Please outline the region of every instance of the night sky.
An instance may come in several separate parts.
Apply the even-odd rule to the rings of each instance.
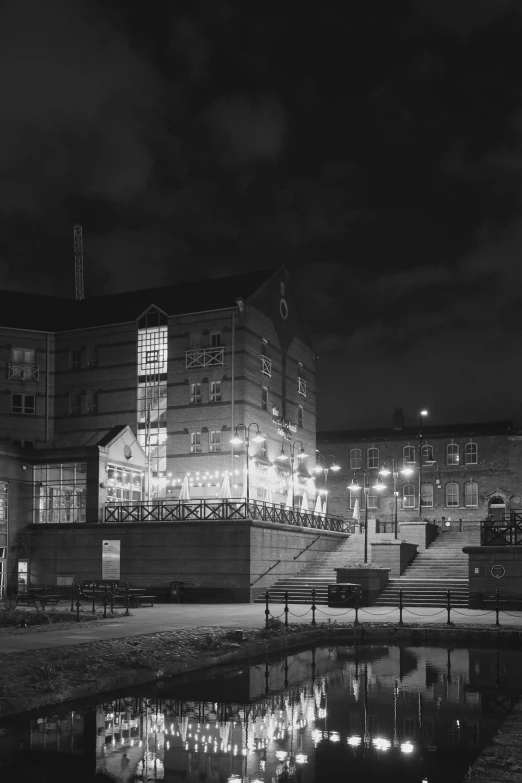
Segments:
[[[387,426],[394,408],[401,405],[412,423],[420,406],[430,409],[430,424],[522,417],[520,353],[522,348],[522,2],[515,0],[390,0],[341,3],[252,2],[232,0],[145,3],[128,0],[5,0],[0,6],[0,254],[0,287],[74,296],[73,224],[83,224],[86,296],[286,264],[318,354],[319,428]]]

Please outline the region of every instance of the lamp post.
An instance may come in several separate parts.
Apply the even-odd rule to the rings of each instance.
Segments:
[[[366,470],[362,468],[357,468],[353,473],[352,483],[347,488],[353,491],[361,489],[361,486],[357,483],[355,478],[357,473],[363,473],[363,483],[362,487],[365,500],[365,515],[364,538],[364,563],[368,563],[368,496],[370,487],[368,483],[368,478],[372,471],[378,471],[378,468],[373,468]],[[373,488],[379,490],[384,488],[384,485],[379,483],[379,478]]]
[[[393,480],[394,508],[394,536],[396,540],[398,537],[398,501],[397,480],[400,472],[405,476],[409,476],[413,473],[412,469],[407,467],[404,463],[404,459],[402,459],[403,463],[403,469],[399,468],[400,459],[392,456],[389,456],[384,459],[383,466],[379,473],[382,476],[386,476],[392,474]],[[392,467],[391,471],[386,467],[388,462],[391,461]]]
[[[249,502],[250,496],[250,482],[249,473],[250,475],[249,462],[250,432],[252,427],[256,427],[256,434],[252,439],[253,442],[258,443],[264,443],[265,438],[261,433],[259,425],[255,422],[251,422],[248,426],[242,423],[236,426],[234,437],[229,440],[232,445],[240,445],[244,442],[246,449],[246,494],[247,502]],[[238,435],[238,431],[240,428],[244,429],[245,435],[244,441]]]
[[[422,491],[422,470],[423,458],[422,451],[423,429],[423,418],[428,415],[428,411],[424,409],[419,411],[419,518],[422,518],[422,499],[421,495]]]
[[[294,506],[295,497],[294,476],[295,446],[300,443],[300,448],[298,454],[298,459],[302,459],[308,456],[305,451],[304,446],[301,440],[297,440],[292,443],[284,440],[281,446],[281,451],[277,458],[280,461],[285,461],[290,458],[291,468],[291,478],[292,500],[292,509]],[[289,446],[290,453],[290,457],[285,453],[284,449],[285,443]]]
[[[327,456],[321,455],[317,450],[316,457],[316,461],[322,462],[322,466],[318,465],[313,469],[315,473],[324,473],[325,497],[325,514],[327,514],[328,508],[328,493],[327,486],[328,474],[330,470],[337,472],[342,468],[337,462],[334,455],[331,454]],[[330,459],[331,463],[329,464]]]

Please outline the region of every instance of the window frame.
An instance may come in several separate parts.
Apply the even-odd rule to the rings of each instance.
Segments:
[[[429,444],[423,444],[421,450],[421,456],[422,464],[425,465],[428,463],[434,462],[434,453],[433,446]]]
[[[415,446],[407,445],[403,447],[403,458],[404,464],[416,464],[416,451]],[[405,454],[413,455],[413,459],[408,459]]]
[[[416,507],[416,500],[415,483],[407,483],[402,486],[402,508],[405,510],[414,510]],[[412,500],[406,503],[407,498]],[[409,488],[413,489],[410,493]],[[408,490],[408,492],[405,491]]]
[[[424,508],[434,508],[434,488],[432,483],[423,483],[421,486],[421,506],[424,510]],[[427,488],[426,487],[430,489],[430,491],[426,496],[426,493],[423,493],[423,488]],[[431,498],[431,503],[425,503],[424,498],[427,497]]]
[[[471,480],[464,483],[464,508],[479,508],[479,501],[478,482]],[[476,498],[476,503],[468,503],[468,498],[469,494],[467,490],[469,486],[473,486],[476,488],[474,494]]]
[[[218,330],[210,332],[209,337],[209,348],[219,348],[223,347],[222,334],[221,330]]]
[[[222,430],[209,430],[209,451],[215,453],[222,451]],[[215,436],[218,436],[217,440]]]
[[[358,448],[352,448],[350,451],[350,470],[356,470],[362,468],[362,449]]]
[[[81,348],[71,348],[69,351],[69,367],[72,371],[76,371],[81,369],[82,350]]]
[[[81,411],[82,393],[78,391],[70,391],[69,393],[68,406],[69,416],[76,416],[81,415],[82,409]]]
[[[19,392],[11,393],[11,413],[17,415],[36,415],[36,394],[27,394]],[[32,410],[28,408],[26,401],[31,398],[33,399]],[[21,397],[21,404],[15,406],[14,401],[15,397]],[[20,408],[20,410],[14,410],[15,407]]]
[[[299,428],[303,428],[304,424],[304,408],[302,405],[298,404],[297,417],[297,425]]]
[[[470,441],[465,444],[465,464],[468,465],[478,464],[478,444],[474,441]],[[468,458],[472,456],[476,458],[473,460]],[[470,449],[469,447],[475,447],[473,448]]]
[[[445,488],[445,508],[458,508],[460,499],[459,498],[459,486],[458,482],[452,481],[446,483]],[[449,488],[452,487],[456,487],[456,492],[451,495],[456,499],[456,503],[449,503],[450,497]]]
[[[367,469],[379,469],[379,449],[373,446],[369,448],[368,447],[367,452],[366,458],[367,465]]]
[[[201,435],[202,435],[201,431],[190,431],[190,453],[202,453]]]
[[[368,510],[378,510],[380,507],[380,496],[378,490],[370,486],[369,485],[366,495],[366,501],[368,504]]]
[[[221,380],[211,380],[209,386],[209,399],[211,403],[216,403],[222,401],[222,384]]]
[[[190,404],[195,405],[202,404],[202,397],[201,382],[190,382]]]
[[[453,442],[446,445],[446,466],[458,466],[460,463],[460,449],[458,444]]]
[[[99,405],[98,393],[97,391],[87,390],[85,393],[85,413],[88,415],[94,415],[98,413],[98,403]]]

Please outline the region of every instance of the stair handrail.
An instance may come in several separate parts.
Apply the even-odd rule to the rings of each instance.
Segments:
[[[317,536],[314,541],[313,541],[309,544],[302,550],[296,555],[292,558],[295,560],[299,557],[306,551],[321,538],[321,536]]]
[[[254,585],[261,579],[265,576],[282,561],[279,559],[262,574],[255,580],[251,583],[250,584],[251,588]]]

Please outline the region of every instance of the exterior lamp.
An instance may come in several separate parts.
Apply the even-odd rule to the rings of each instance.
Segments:
[[[395,540],[398,536],[398,501],[397,480],[400,474],[407,476],[412,475],[414,471],[406,465],[403,458],[399,459],[392,456],[389,456],[385,458],[383,466],[379,473],[380,476],[387,476],[392,475],[393,479],[394,509],[394,524]],[[391,462],[391,469],[387,467],[387,463]],[[400,468],[399,466],[402,461],[403,468]]]
[[[368,483],[369,477],[373,471],[378,470],[375,468],[371,468],[367,470],[359,468],[354,471],[352,481],[348,488],[349,489],[355,491],[361,489],[361,487],[356,480],[356,474],[359,473],[363,475],[363,482],[362,489],[365,500],[364,509],[365,507],[364,545],[364,563],[368,563],[368,504],[370,487]],[[380,489],[385,485],[380,485],[377,479],[377,484],[371,487],[378,490]]]
[[[283,461],[290,459],[291,467],[291,477],[292,499],[292,507],[294,506],[295,494],[294,468],[295,456],[295,449],[298,444],[301,446],[297,455],[297,460],[302,459],[308,456],[305,451],[302,441],[297,440],[292,443],[284,440],[281,445],[281,451],[277,458],[278,460]],[[288,456],[285,452],[285,445],[288,443],[290,453]]]
[[[240,445],[244,442],[246,446],[246,458],[247,462],[246,469],[246,498],[248,504],[250,497],[250,473],[249,464],[250,430],[255,427],[256,433],[252,440],[254,442],[261,443],[266,439],[261,434],[260,427],[256,422],[252,422],[248,426],[243,423],[236,426],[234,435],[230,440],[231,445]],[[245,437],[244,441],[238,436],[238,429],[244,429]]]
[[[422,452],[423,430],[423,418],[428,416],[428,412],[425,408],[419,411],[419,518],[422,518],[422,476],[423,456]]]
[[[232,438],[230,439],[230,443],[233,445],[240,445],[244,442],[243,441],[237,434]]]
[[[280,454],[277,457],[277,459],[281,461],[285,461],[289,459],[288,455],[284,452],[283,446],[282,445]]]
[[[386,489],[386,485],[379,480],[378,480],[374,486],[372,487],[375,489],[380,491]]]
[[[327,490],[328,475],[330,470],[337,472],[342,468],[337,462],[335,456],[332,454],[326,456],[321,454],[317,450],[317,463],[314,471],[318,473],[324,472],[324,486],[326,502],[325,514],[328,510],[327,506],[328,500],[328,488]]]

